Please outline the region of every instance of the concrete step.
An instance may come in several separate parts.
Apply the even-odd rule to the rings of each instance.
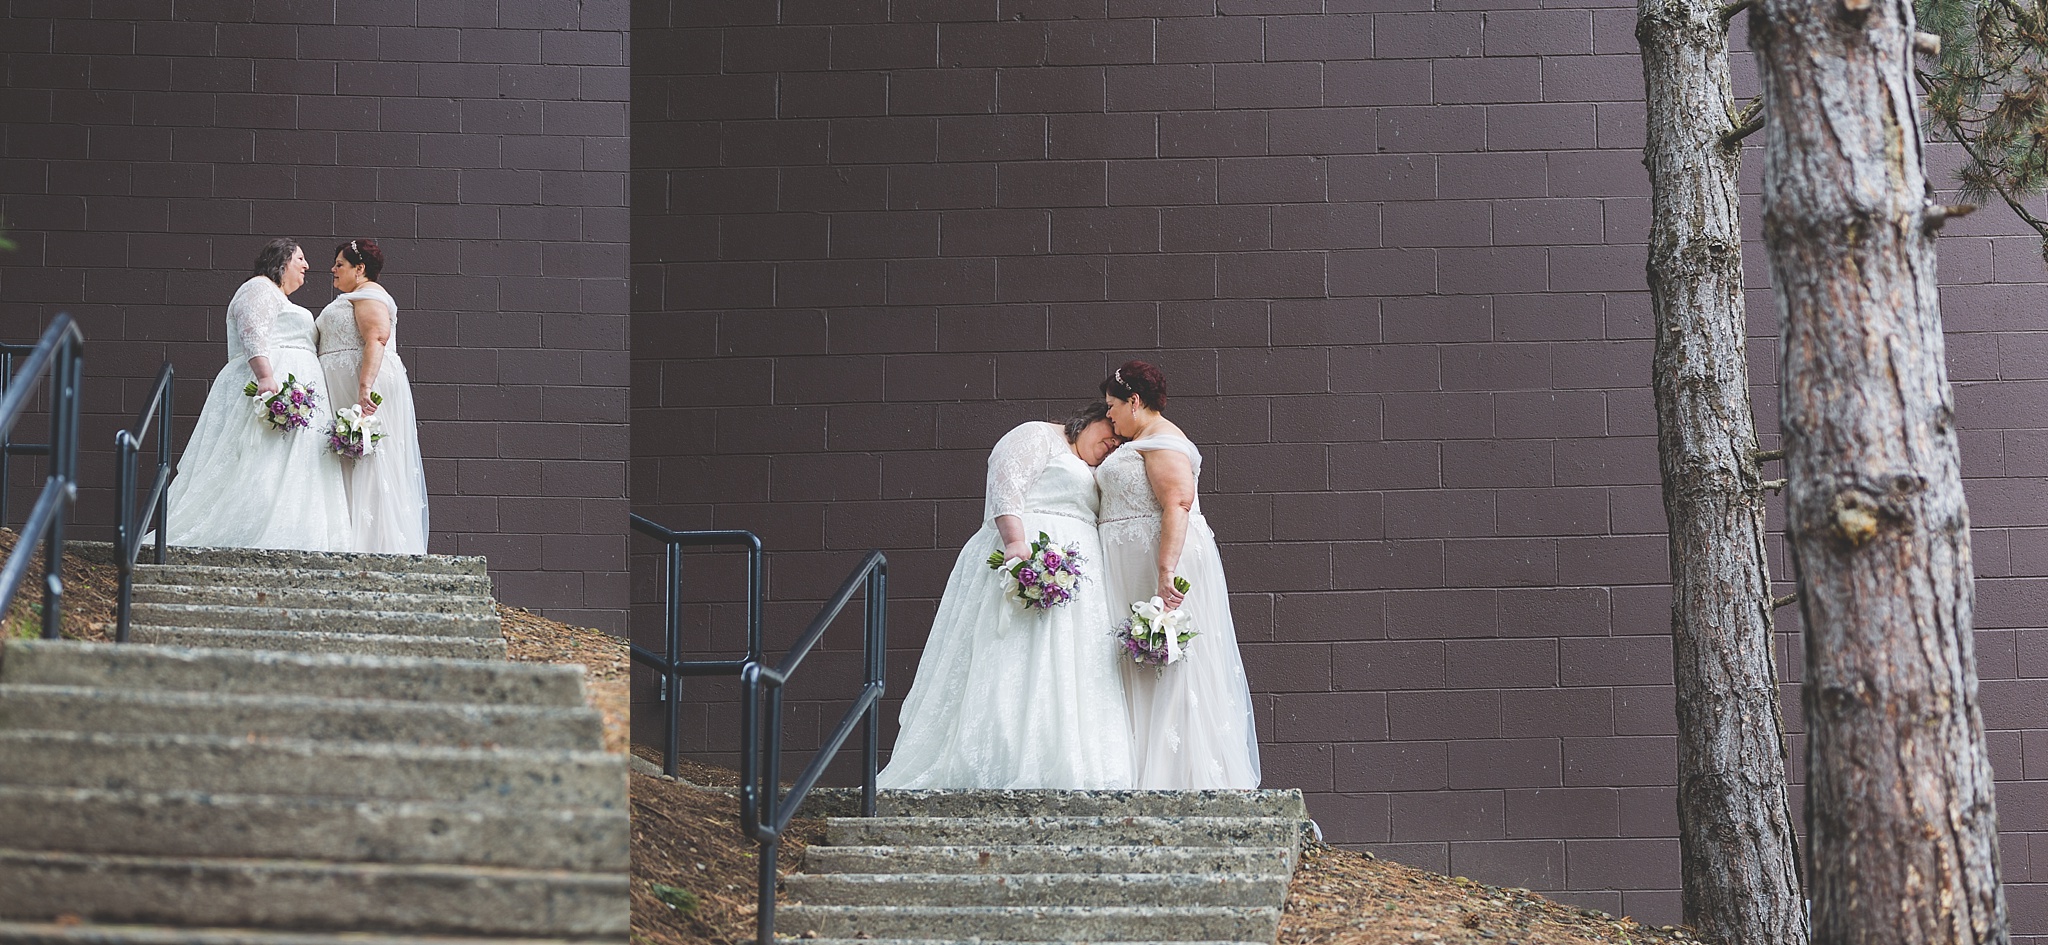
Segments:
[[[788,900],[812,905],[973,906],[1121,906],[1136,904],[1267,907],[1284,901],[1290,877],[1284,874],[1020,874],[917,874],[843,875],[807,873],[787,877]]]
[[[364,655],[401,656],[471,660],[504,660],[508,651],[503,637],[443,636],[421,636],[396,633],[343,633],[290,630],[258,630],[210,627],[168,627],[131,625],[131,640],[140,643],[172,646]]]
[[[994,844],[973,846],[810,846],[804,853],[805,868],[812,873],[882,874],[888,873],[1014,874],[1019,873],[1114,874],[1147,873],[1182,873],[1291,874],[1294,855],[1293,847],[1166,847],[1145,845],[1071,846]]]
[[[485,615],[495,615],[495,602],[487,596],[363,591],[332,588],[274,587],[253,583],[245,586],[153,584],[135,584],[132,599],[137,604],[188,604],[236,607],[348,612]]]
[[[1114,845],[1293,847],[1298,841],[1299,821],[1287,818],[1200,818],[1110,817],[1034,818],[1000,817],[964,818],[850,818],[828,818],[827,843],[833,846],[952,846],[976,844],[1041,844],[1071,846]]]
[[[430,571],[415,572],[351,569],[276,568],[243,568],[172,564],[163,565],[139,564],[135,574],[135,585],[178,585],[192,587],[303,588],[385,593],[431,594],[491,597],[493,584],[487,575]]]
[[[317,859],[341,862],[430,863],[588,871],[622,871],[628,868],[629,815],[621,806],[608,809],[511,807],[491,804],[459,805],[432,802],[267,796],[209,792],[149,793],[82,788],[0,787],[0,838],[13,849],[154,856]]]
[[[1106,942],[1204,940],[1272,942],[1277,933],[1279,908],[1176,906],[1078,907],[1066,906],[1006,907],[859,906],[792,905],[777,908],[777,934],[798,935],[815,931],[820,937],[865,938],[969,939],[1017,941],[1081,941]]]
[[[1281,817],[1305,820],[1309,816],[1300,790],[1216,790],[1192,791],[1134,790],[1110,791],[1018,790],[976,790],[880,791],[877,797],[877,814],[892,817],[1049,817],[1109,817],[1132,816],[1169,817]]]
[[[491,868],[108,856],[0,850],[0,874],[10,878],[0,889],[0,915],[24,919],[52,919],[69,913],[92,921],[161,922],[200,925],[486,934],[625,935],[628,931],[627,878],[623,875]]]
[[[282,694],[342,698],[537,706],[584,707],[582,667],[573,665],[450,660],[407,657],[293,653],[204,648],[116,645],[73,641],[13,640],[0,647],[0,682],[98,687],[116,690],[186,690],[241,694]]]
[[[368,611],[205,604],[144,602],[133,604],[132,623],[149,625],[352,633],[387,633],[418,636],[496,637],[502,632],[496,612],[485,614],[422,613],[406,611]]]
[[[326,552],[268,549],[184,547],[174,546],[168,549],[167,564],[238,568],[281,569],[361,570],[419,574],[429,573],[488,575],[487,560],[481,556],[418,555]]]
[[[334,933],[237,929],[182,929],[154,926],[0,921],[0,941],[14,945],[480,945],[477,938],[464,936],[418,935],[399,933]],[[518,938],[495,936],[488,940],[495,945],[589,945],[593,943],[615,943],[618,937]],[[1187,943],[1187,945],[1225,945],[1221,943]]]
[[[270,694],[250,695],[150,690],[130,691],[83,687],[0,684],[0,729],[208,735],[228,737],[293,738],[325,742],[386,742],[419,745],[601,750],[602,744],[601,714],[590,708],[513,706],[340,699]]]
[[[617,808],[625,801],[624,757],[599,752],[545,751],[359,744],[155,734],[138,735],[0,731],[0,782],[29,787],[69,787],[148,792],[221,791],[249,794],[436,801],[500,806]]]

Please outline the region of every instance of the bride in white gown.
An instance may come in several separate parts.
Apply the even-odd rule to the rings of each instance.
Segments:
[[[383,435],[370,454],[356,458],[335,457],[344,470],[351,521],[351,551],[424,555],[428,539],[428,501],[413,398],[406,369],[396,350],[397,302],[376,280],[385,266],[384,255],[375,240],[355,239],[338,246],[331,269],[334,287],[341,292],[317,317],[320,362],[337,410],[354,404],[379,419]]]
[[[1235,639],[1226,582],[1215,538],[1200,509],[1196,488],[1202,462],[1199,450],[1160,412],[1166,404],[1165,379],[1155,366],[1131,360],[1100,386],[1118,434],[1129,439],[1095,470],[1101,493],[1099,523],[1109,588],[1123,620],[1131,603],[1158,596],[1169,610],[1185,610],[1196,633],[1180,660],[1159,668],[1120,658],[1136,756],[1134,786],[1143,789],[1251,789],[1261,782],[1258,742],[1247,679]],[[1173,586],[1176,574],[1190,583],[1184,598]]]
[[[227,309],[228,362],[214,380],[168,490],[166,538],[173,545],[349,551],[349,519],[341,468],[327,448],[324,434],[336,399],[326,388],[314,342],[312,314],[286,297],[302,285],[308,265],[295,241],[274,238],[258,253],[253,274],[237,291]],[[259,419],[244,389],[252,380],[265,394],[277,391],[290,377],[315,388],[316,402],[308,428],[281,433]]]
[[[1091,467],[1108,454],[1116,440],[1099,404],[1065,424],[1028,422],[1005,434],[990,454],[983,525],[966,544],[951,572],[915,677],[900,713],[901,731],[878,782],[882,788],[1110,789],[1131,787],[1131,748],[1115,654],[1108,631],[1112,600],[1100,575],[1102,557],[1096,534],[1097,495]],[[1062,546],[1072,541],[1080,547],[1082,588],[1068,604],[1029,611],[1007,592],[1012,578],[987,566],[990,552],[1002,549],[1006,557],[1025,557],[1040,531]]]

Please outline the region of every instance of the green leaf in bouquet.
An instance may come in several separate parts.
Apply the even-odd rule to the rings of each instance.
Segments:
[[[1006,559],[1002,551],[1000,550],[991,553],[987,560],[988,567],[992,570],[1000,570],[1003,563]]]
[[[1173,579],[1172,584],[1175,590],[1180,593],[1185,594],[1190,590],[1191,584],[1183,577],[1176,575]]]
[[[369,396],[373,405],[380,406],[383,402],[384,398],[379,394],[373,391]]]

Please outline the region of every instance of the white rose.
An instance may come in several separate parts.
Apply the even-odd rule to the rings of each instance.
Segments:
[[[1023,586],[1023,594],[1028,598],[1035,600],[1041,598],[1044,592],[1040,586],[1034,585]]]
[[[1072,586],[1075,580],[1074,576],[1069,572],[1061,571],[1054,574],[1054,583],[1062,588]]]

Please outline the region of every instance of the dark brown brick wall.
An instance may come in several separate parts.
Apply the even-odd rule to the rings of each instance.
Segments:
[[[787,641],[868,546],[891,556],[893,693],[906,689],[947,567],[977,522],[985,451],[1008,426],[1085,400],[1108,367],[1135,354],[1160,362],[1172,380],[1172,414],[1205,449],[1204,502],[1224,544],[1240,638],[1258,703],[1268,786],[1301,788],[1332,841],[1661,923],[1678,916],[1666,555],[1649,391],[1641,84],[1630,5],[1618,1],[984,0],[783,3],[634,3],[634,491],[638,507],[676,526],[755,529],[771,548],[770,640]],[[2048,834],[2044,722],[2048,652],[2039,606],[2048,566],[2048,386],[2037,312],[2048,299],[2037,243],[1998,211],[1951,225],[1941,255],[1979,566],[1981,692],[1996,754],[2015,930],[2048,934],[2048,884],[2033,883],[2029,846]],[[793,706],[789,730],[810,745],[838,713],[854,670],[850,624]],[[1774,318],[1760,251],[1751,266],[1759,422],[1775,443]],[[686,743],[731,749],[731,687],[705,682],[687,714]],[[692,559],[693,594],[730,596],[737,570]],[[732,608],[692,610],[718,627],[702,651],[733,645]],[[638,567],[635,601],[658,597],[652,569]],[[1788,680],[1800,669],[1795,635],[1780,647]]]
[[[111,518],[112,432],[131,420],[161,359],[175,361],[185,431],[224,355],[223,308],[264,239],[288,234],[304,242],[313,271],[295,299],[316,312],[333,296],[324,272],[340,239],[378,237],[391,259],[384,280],[401,304],[399,343],[416,385],[432,501],[434,551],[489,555],[501,597],[570,621],[624,629],[627,426],[627,10],[624,0],[382,0],[344,4],[239,0],[129,0],[119,3],[7,0],[0,40],[0,209],[20,249],[0,256],[0,337],[27,341],[59,310],[79,315],[89,339],[85,487],[79,499],[87,537],[104,537]]]

